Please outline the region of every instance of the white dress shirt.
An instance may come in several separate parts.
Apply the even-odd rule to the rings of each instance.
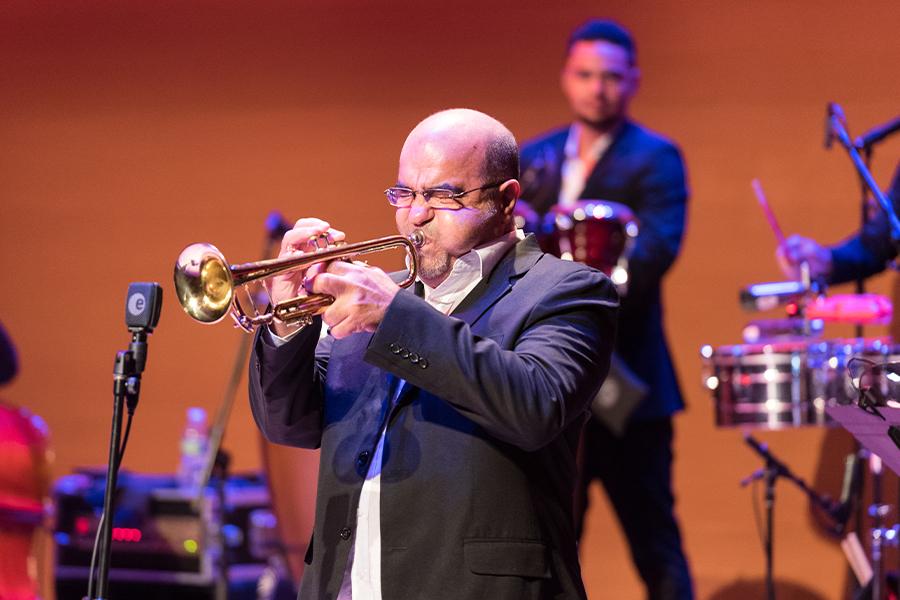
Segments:
[[[582,159],[580,151],[580,138],[583,126],[574,122],[570,129],[564,148],[564,160],[561,167],[561,183],[558,201],[560,206],[567,207],[575,204],[583,191],[588,177],[599,160],[608,148],[612,140],[612,136],[608,133],[602,135],[589,147],[586,159]]]

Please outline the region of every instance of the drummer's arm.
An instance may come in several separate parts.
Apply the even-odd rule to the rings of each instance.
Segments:
[[[832,269],[828,279],[830,284],[838,284],[860,278],[865,278],[883,271],[886,265],[895,255],[892,248],[886,219],[878,217],[868,224],[863,231],[852,236],[840,243],[830,248],[832,261]],[[880,233],[877,229],[884,229]]]
[[[679,251],[684,231],[686,211],[687,193],[683,160],[677,148],[671,145],[658,147],[647,163],[638,184],[638,201],[635,205],[639,226],[639,232],[629,262],[629,296],[644,294],[658,285],[662,277],[674,261]]]

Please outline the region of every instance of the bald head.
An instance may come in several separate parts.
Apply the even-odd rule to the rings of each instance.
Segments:
[[[499,121],[484,113],[469,109],[449,109],[431,115],[419,123],[410,133],[401,152],[401,162],[409,152],[422,153],[434,158],[439,154],[443,157],[468,157],[467,165],[478,170],[487,182],[503,181],[518,178],[519,162],[517,143],[512,133]]]
[[[399,232],[406,235],[418,230],[425,236],[425,242],[419,251],[419,278],[434,288],[448,276],[456,260],[474,249],[515,230],[513,211],[520,188],[518,181],[518,151],[514,137],[508,129],[495,119],[477,111],[465,109],[452,109],[431,115],[416,126],[407,138],[400,155],[397,186],[415,191],[410,205],[397,207],[395,217]],[[447,203],[429,202],[429,190],[444,190],[457,194]]]

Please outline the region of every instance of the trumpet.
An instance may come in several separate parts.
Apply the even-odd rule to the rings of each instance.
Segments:
[[[229,265],[220,251],[214,245],[203,243],[191,244],[180,253],[174,268],[174,281],[179,303],[190,317],[202,323],[217,323],[230,313],[237,326],[251,333],[257,327],[277,320],[285,323],[309,323],[313,316],[323,312],[335,299],[328,294],[308,294],[277,303],[260,312],[251,298],[253,314],[247,313],[235,293],[237,289],[246,289],[247,284],[291,271],[303,271],[315,264],[337,260],[352,260],[359,256],[390,249],[403,248],[406,252],[409,274],[399,285],[406,288],[415,281],[418,268],[418,250],[424,243],[424,234],[416,229],[410,236],[393,235],[351,244],[328,245],[329,237],[317,237],[312,239],[318,249],[308,253],[234,265]]]

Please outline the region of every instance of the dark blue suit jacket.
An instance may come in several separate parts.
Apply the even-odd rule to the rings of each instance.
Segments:
[[[381,430],[386,427],[381,483],[382,585],[384,598],[535,600],[585,598],[577,557],[572,505],[577,441],[591,400],[608,369],[618,301],[613,286],[603,273],[541,253],[532,236],[518,243],[448,318],[405,289],[398,293],[375,333],[319,340],[320,320],[279,348],[272,347],[263,336],[257,337],[250,365],[250,396],[253,415],[262,432],[274,443],[321,448],[314,541],[301,587],[302,599],[335,599],[345,571],[353,539],[359,494]],[[407,382],[395,407],[386,406],[391,386],[400,377]]]
[[[629,263],[629,282],[627,295],[622,298],[615,351],[633,372],[650,387],[648,396],[631,418],[652,418],[670,415],[684,406],[664,334],[660,287],[661,281],[678,254],[685,226],[687,194],[684,164],[679,150],[673,143],[633,122],[625,122],[588,178],[581,198],[614,201],[630,207],[639,220],[639,233]],[[569,128],[565,126],[527,142],[521,148],[522,196],[541,215],[557,202],[561,181],[561,166],[564,159],[564,147]]]
[[[855,279],[868,277],[884,270],[888,262],[898,255],[891,240],[890,229],[887,217],[879,207],[877,213],[861,230],[843,242],[831,248],[833,267],[829,283],[841,283]],[[900,164],[899,162],[891,185],[886,195],[896,211],[900,211]]]

